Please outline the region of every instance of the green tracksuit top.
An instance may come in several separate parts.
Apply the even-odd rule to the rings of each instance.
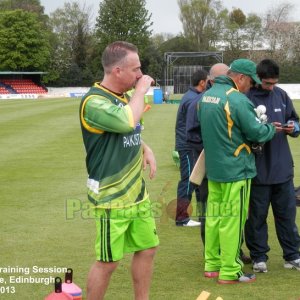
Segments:
[[[205,162],[207,179],[218,182],[232,182],[255,177],[256,173],[255,160],[253,153],[251,151],[251,142],[265,142],[271,139],[275,133],[275,127],[271,124],[262,124],[256,116],[253,104],[243,93],[239,92],[233,80],[226,76],[220,76],[215,79],[215,83],[209,90],[205,92],[198,104],[198,116],[201,127],[201,131],[205,153]]]
[[[128,105],[128,99],[117,95],[102,87],[98,83],[83,97],[80,107],[80,118],[83,140],[86,151],[86,165],[88,173],[88,179],[87,184],[89,200],[98,207],[103,208],[122,208],[131,206],[149,198],[148,194],[142,174],[142,152],[140,128],[140,124],[134,127],[132,112]]]

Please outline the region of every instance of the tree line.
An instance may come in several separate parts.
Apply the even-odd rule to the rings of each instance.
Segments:
[[[257,62],[261,59],[266,57],[275,59],[279,64],[281,68],[280,82],[291,83],[300,82],[300,23],[291,21],[290,17],[294,7],[289,3],[282,3],[259,15],[253,13],[246,15],[240,8],[234,8],[230,11],[224,7],[221,0],[178,0],[182,25],[182,33],[175,35],[164,33],[152,35],[152,14],[146,8],[146,0],[101,0],[97,11],[79,1],[69,1],[49,15],[45,14],[44,9],[39,0],[0,0],[0,71],[42,71],[47,72],[43,79],[47,85],[56,86],[90,86],[93,82],[101,80],[103,73],[101,65],[101,54],[106,45],[115,40],[123,40],[131,42],[138,46],[142,64],[143,71],[156,78],[162,78],[165,65],[164,58],[164,52],[181,52],[222,51],[224,55],[224,62],[228,64],[233,60],[241,57],[250,58]],[[187,64],[195,64],[193,60],[186,59],[176,63]]]

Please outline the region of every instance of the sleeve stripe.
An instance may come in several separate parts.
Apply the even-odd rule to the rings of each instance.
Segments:
[[[128,118],[130,127],[134,128],[135,127],[133,115],[132,111],[129,105],[126,105],[124,108],[124,110],[125,108],[128,114]]]
[[[82,105],[81,110],[80,116],[81,122],[83,126],[87,131],[98,134],[102,134],[105,132],[102,130],[100,130],[92,127],[88,125],[89,124],[85,121],[84,116],[84,109],[87,102],[90,98],[94,96],[95,95],[90,95],[92,96],[87,97],[84,101]]]

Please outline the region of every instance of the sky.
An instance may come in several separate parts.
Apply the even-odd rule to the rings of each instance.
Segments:
[[[152,13],[153,28],[153,33],[166,33],[177,34],[182,32],[182,24],[179,18],[179,8],[177,0],[146,0],[146,7],[150,14]],[[250,13],[255,13],[261,16],[271,8],[283,3],[290,3],[294,5],[294,11],[291,21],[300,21],[300,4],[297,5],[298,0],[263,0],[221,0],[224,7],[231,11],[234,8],[240,8],[246,15]],[[64,1],[62,0],[40,0],[41,5],[45,7],[45,13],[49,14],[58,8],[62,8],[64,3],[65,2],[70,2],[73,0]],[[99,7],[100,0],[80,0],[80,2],[85,3],[89,7],[95,11],[94,15],[97,16]]]

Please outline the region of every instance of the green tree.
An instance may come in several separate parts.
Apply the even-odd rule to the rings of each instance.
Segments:
[[[56,77],[57,81],[52,84],[61,85],[78,85],[82,84],[86,85],[90,85],[93,80],[91,73],[86,71],[88,67],[89,53],[91,45],[91,27],[90,22],[91,18],[89,8],[84,5],[82,6],[77,2],[65,2],[63,8],[56,9],[50,16],[50,24],[54,34],[52,37],[52,48],[51,63],[50,67],[52,76],[52,82]]]
[[[282,3],[278,6],[274,6],[266,12],[265,24],[266,38],[269,43],[269,46],[271,51],[275,51],[276,49],[280,48],[280,41],[282,36],[282,32],[280,27],[287,22],[290,18],[291,10],[295,7],[289,3]],[[285,30],[283,30],[283,34],[286,34]]]
[[[8,11],[20,9],[37,14],[40,21],[44,24],[45,30],[49,31],[48,30],[47,23],[48,25],[48,16],[44,14],[44,7],[41,5],[40,0],[0,0],[0,11]]]
[[[147,2],[144,0],[104,0],[100,2],[99,13],[95,26],[96,30],[96,35],[98,39],[99,55],[108,44],[114,41],[119,40],[127,41],[133,43],[138,47],[141,59],[142,61],[145,50],[149,45],[152,32],[150,28],[152,25],[151,16],[145,6]]]
[[[252,13],[248,15],[245,24],[245,35],[246,39],[247,47],[249,50],[250,59],[254,59],[255,61],[255,50],[261,49],[263,46],[263,38],[264,34],[263,33],[262,22],[261,18],[257,15]]]
[[[5,11],[0,14],[0,69],[4,71],[42,71],[47,70],[50,56],[50,47],[47,34],[43,29],[43,27],[36,13],[33,13],[21,10],[14,10],[12,11]]]
[[[162,73],[163,61],[163,56],[162,56],[160,51],[159,50],[155,45],[151,43],[146,49],[145,48],[142,64],[143,73],[151,75],[153,78],[157,79],[161,78]]]
[[[265,39],[269,52],[269,56],[271,57],[280,63],[299,63],[299,47],[300,41],[299,28],[299,24],[289,21],[292,19],[291,17],[294,7],[291,3],[286,2],[273,7],[267,11],[264,19],[265,23],[264,29]]]
[[[237,8],[238,9],[234,9],[229,15],[229,19],[231,23],[235,23],[236,24],[240,27],[243,27],[245,25],[246,21],[246,17],[244,13],[243,13],[241,9]]]
[[[0,9],[1,11],[8,10],[14,10],[21,9],[27,11],[33,12],[39,14],[39,15],[43,15],[44,13],[44,7],[41,5],[40,0],[0,0]]]
[[[225,44],[225,49],[230,52],[230,56],[234,59],[239,58],[245,49],[247,48],[245,31],[246,17],[240,9],[236,8],[230,13],[229,13],[224,32],[223,37]]]
[[[179,36],[176,36],[163,42],[159,47],[160,52],[163,54],[166,52],[195,52],[195,45],[193,42],[193,41],[182,35],[177,35]]]
[[[224,22],[224,17],[226,16],[227,10],[225,10],[219,0],[178,0],[180,11],[180,19],[183,25],[184,36],[190,40],[196,47],[193,51],[207,51],[215,49],[217,43],[220,39],[220,34],[221,34]]]
[[[158,48],[160,45],[169,40],[174,38],[176,36],[170,33],[159,33],[161,34],[156,34],[152,36],[151,36],[150,40],[151,38],[151,44]]]

